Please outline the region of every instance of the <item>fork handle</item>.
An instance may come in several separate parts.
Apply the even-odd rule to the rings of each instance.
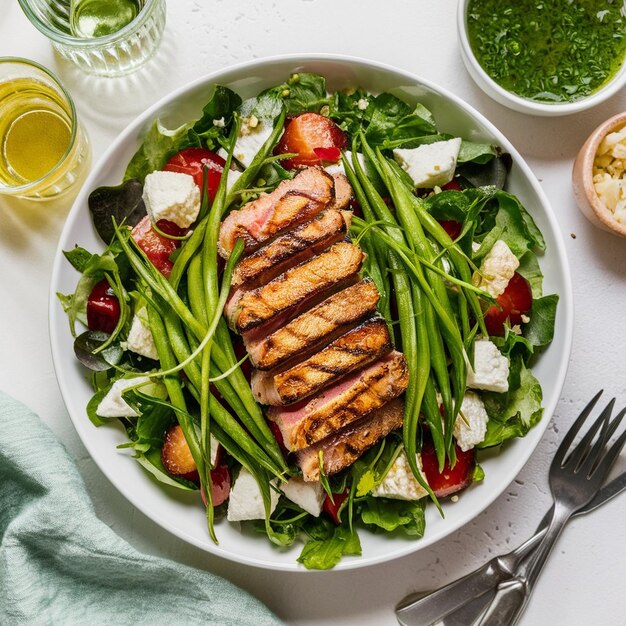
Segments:
[[[545,534],[540,544],[533,555],[521,565],[513,577],[499,584],[495,597],[480,621],[478,626],[514,626],[521,616],[530,595],[547,559],[571,514],[570,510],[555,503],[552,509],[551,521]]]

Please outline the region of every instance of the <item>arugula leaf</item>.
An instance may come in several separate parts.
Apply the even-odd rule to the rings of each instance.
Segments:
[[[497,153],[496,147],[490,144],[479,143],[463,140],[462,140],[457,160],[458,164],[472,162],[479,164],[484,164],[492,160]]]
[[[495,158],[486,158],[487,155],[475,155],[474,160],[467,159],[467,163],[460,160],[460,165],[457,169],[457,172],[465,182],[477,188],[488,186],[494,186],[499,189],[503,189],[506,183],[507,177],[512,165],[512,158],[507,152],[502,154],[497,154]]]
[[[361,519],[366,524],[380,528],[387,532],[391,532],[399,529],[409,536],[419,538],[423,536],[425,528],[425,508],[426,498],[414,501],[397,500],[373,497],[368,497],[362,503],[360,510]]]
[[[307,542],[297,560],[301,563],[308,569],[312,569],[323,570],[330,569],[338,563],[344,555],[350,555],[357,556],[361,554],[361,548],[360,541],[356,532],[342,526],[337,526],[332,536],[324,539],[312,539]]]
[[[73,249],[66,251],[62,251],[65,257],[76,270],[82,273],[85,269],[92,257],[92,253],[81,247],[76,245]]]
[[[369,123],[365,135],[369,145],[385,148],[397,146],[397,141],[437,133],[431,113],[423,105],[419,105],[412,109],[409,105],[390,93],[385,92],[375,97],[370,103],[366,110]]]
[[[553,339],[557,306],[559,298],[555,293],[538,299],[534,299],[531,310],[529,314],[530,320],[524,327],[524,335],[529,342],[536,348],[542,348],[548,345]]]
[[[502,394],[487,392],[483,394],[483,399],[489,419],[485,439],[478,447],[485,448],[498,445],[509,439],[516,437],[523,437],[541,418],[543,412],[542,403],[543,396],[540,384],[520,358],[520,383],[518,389]]]
[[[258,97],[259,105],[271,106],[272,100],[282,101],[288,115],[295,115],[305,112],[319,112],[323,106],[328,105],[333,98],[327,94],[325,78],[319,75],[310,73],[298,73],[292,75],[288,81],[262,92]]]

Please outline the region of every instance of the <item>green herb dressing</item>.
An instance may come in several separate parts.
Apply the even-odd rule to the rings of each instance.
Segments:
[[[510,3],[499,0],[470,0],[467,12],[467,26],[470,43],[477,60],[489,76],[506,90],[529,99],[550,102],[571,102],[585,97],[601,88],[621,68],[626,52],[626,21],[624,4],[617,0],[516,0]]]

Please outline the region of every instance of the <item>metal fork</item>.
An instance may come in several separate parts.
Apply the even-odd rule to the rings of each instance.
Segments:
[[[514,626],[520,618],[542,569],[568,519],[592,500],[600,488],[626,441],[626,431],[609,447],[609,440],[618,427],[624,415],[624,410],[613,420],[609,419],[616,400],[612,400],[576,446],[570,452],[570,447],[602,392],[601,391],[583,411],[558,448],[549,471],[549,483],[554,502],[550,512],[551,518],[545,535],[534,554],[519,567],[515,576],[500,584],[493,601],[479,622],[479,626]]]
[[[486,606],[498,591],[496,585],[501,581],[509,578],[522,562],[529,561],[533,556],[528,556],[545,536],[553,511],[549,511],[540,524],[537,532],[533,537],[509,554],[496,557],[475,571],[439,589],[429,593],[417,593],[404,599],[396,608],[397,619],[401,624],[413,626],[431,624],[443,619],[446,626],[467,626],[472,623],[483,613]],[[626,485],[626,472],[602,488],[590,502],[572,512],[572,514],[581,514],[590,512],[622,491]],[[602,393],[601,390],[587,405],[567,435],[557,453],[564,455],[583,423],[591,412]],[[624,408],[609,425],[605,434],[607,442],[615,431],[626,410]],[[613,399],[604,410],[596,424],[609,421],[615,401]],[[596,430],[591,432],[586,445],[589,445],[598,428],[595,424]],[[586,444],[582,440],[580,446]]]

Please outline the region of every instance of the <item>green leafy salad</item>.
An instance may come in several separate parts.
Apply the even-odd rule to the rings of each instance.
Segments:
[[[302,73],[245,101],[227,87],[216,86],[199,118],[171,131],[156,120],[131,160],[120,186],[96,188],[88,199],[94,225],[107,247],[95,254],[78,246],[64,254],[80,275],[74,294],[57,294],[73,329],[75,355],[90,373],[94,394],[85,411],[96,427],[120,420],[129,437],[122,446],[164,487],[198,493],[198,506],[205,506],[208,534],[217,544],[221,524],[251,524],[279,549],[303,543],[298,562],[310,569],[331,569],[345,556],[361,555],[359,532],[390,533],[420,539],[425,531],[425,505],[454,495],[484,478],[479,451],[525,435],[542,417],[542,390],[532,371],[533,360],[552,342],[558,295],[544,295],[538,257],[546,243],[529,212],[505,189],[512,158],[497,146],[473,142],[439,131],[430,111],[385,92],[374,96],[357,87],[329,93],[323,76]]]

